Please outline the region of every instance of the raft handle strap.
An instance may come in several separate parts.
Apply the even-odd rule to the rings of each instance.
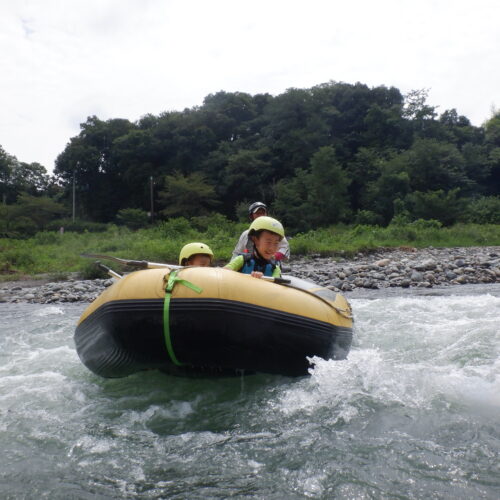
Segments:
[[[179,270],[173,270],[169,274],[165,290],[165,296],[163,312],[163,319],[164,335],[167,351],[173,363],[178,366],[184,365],[177,358],[173,349],[170,331],[170,302],[171,296],[174,286],[178,283],[187,287],[199,294],[203,289],[197,286],[192,283],[177,276]]]

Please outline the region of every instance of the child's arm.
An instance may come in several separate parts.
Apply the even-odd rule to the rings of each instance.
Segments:
[[[290,257],[290,251],[289,244],[285,236],[281,241],[278,250],[275,255],[275,259],[279,261],[282,260],[288,260]]]
[[[234,271],[240,271],[242,268],[244,264],[244,256],[240,255],[230,261],[230,262],[223,267],[226,269],[230,269]]]

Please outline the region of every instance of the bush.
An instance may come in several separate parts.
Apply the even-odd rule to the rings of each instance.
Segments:
[[[191,227],[197,231],[204,232],[209,232],[214,233],[222,231],[227,232],[228,228],[236,223],[229,220],[223,215],[216,213],[210,215],[204,216],[200,216],[194,217],[190,219]]]
[[[46,229],[50,231],[59,231],[61,227],[65,231],[81,233],[86,232],[105,232],[108,228],[108,224],[86,221],[76,218],[74,222],[71,218],[65,218],[52,221],[47,225]]]
[[[408,212],[404,212],[398,214],[394,216],[390,222],[389,226],[404,226],[411,222]]]
[[[86,262],[80,272],[80,276],[84,279],[90,280],[94,279],[98,279],[109,278],[109,275],[94,262]]]
[[[404,200],[406,208],[414,219],[436,219],[448,226],[456,222],[463,210],[464,203],[463,199],[458,198],[459,189],[453,189],[449,191],[440,190],[423,192],[417,191],[407,195]]]
[[[182,217],[168,219],[158,224],[156,228],[157,232],[162,236],[166,238],[173,238],[175,239],[182,235],[186,235],[190,233],[193,229],[190,222],[186,218]]]
[[[464,212],[463,217],[464,222],[467,222],[479,224],[500,224],[500,197],[491,196],[489,197],[483,197],[470,202],[467,206]]]
[[[419,230],[434,229],[439,229],[442,227],[442,223],[440,221],[433,219],[416,219],[418,220],[412,222],[411,225],[412,226]]]
[[[60,234],[53,231],[49,232],[50,231],[44,231],[37,233],[33,238],[34,242],[37,244],[41,245],[54,244],[59,242],[60,240]]]
[[[23,239],[28,238],[36,234],[37,228],[35,222],[31,219],[27,217],[23,216],[19,216],[4,225],[2,224],[0,231],[3,237],[12,238],[16,238]]]
[[[358,225],[380,225],[383,223],[383,219],[381,215],[375,213],[375,212],[368,210],[359,210],[355,216],[354,223]]]
[[[8,263],[13,267],[28,271],[30,271],[32,267],[35,262],[35,257],[32,252],[29,248],[20,248],[18,249],[13,249],[6,251],[2,257]]]
[[[117,219],[118,223],[126,226],[131,229],[138,229],[144,227],[148,224],[148,215],[146,211],[140,209],[134,208],[127,208],[119,211],[117,215]]]
[[[244,200],[236,205],[235,209],[235,213],[236,217],[239,222],[244,222],[246,223],[249,219],[248,212],[248,208],[251,203],[250,201]]]

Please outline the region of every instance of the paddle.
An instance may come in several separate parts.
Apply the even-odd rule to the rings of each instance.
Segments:
[[[114,271],[110,268],[106,266],[99,261],[96,261],[95,264],[101,269],[105,271],[111,276],[114,278],[119,279],[121,279],[123,276]]]
[[[81,256],[86,258],[105,259],[109,260],[140,269],[156,269],[160,268],[181,269],[185,266],[172,265],[170,264],[159,263],[144,261],[123,259],[117,257],[100,254],[86,253],[82,253]],[[289,284],[292,280],[284,278],[262,276],[262,279],[279,284]],[[106,270],[110,269],[103,265],[98,263],[99,266]]]
[[[182,266],[167,264],[136,260],[129,260],[101,254],[83,253],[79,255],[82,257],[88,258],[105,259],[110,260],[126,265],[140,269],[156,269],[160,268],[181,269]]]

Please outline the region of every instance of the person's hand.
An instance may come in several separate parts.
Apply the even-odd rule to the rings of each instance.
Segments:
[[[262,272],[257,271],[253,271],[251,274],[252,277],[258,278],[262,278],[263,274]]]
[[[280,252],[276,252],[275,255],[275,259],[276,261],[280,261],[284,259],[285,257],[285,255],[284,254]]]

